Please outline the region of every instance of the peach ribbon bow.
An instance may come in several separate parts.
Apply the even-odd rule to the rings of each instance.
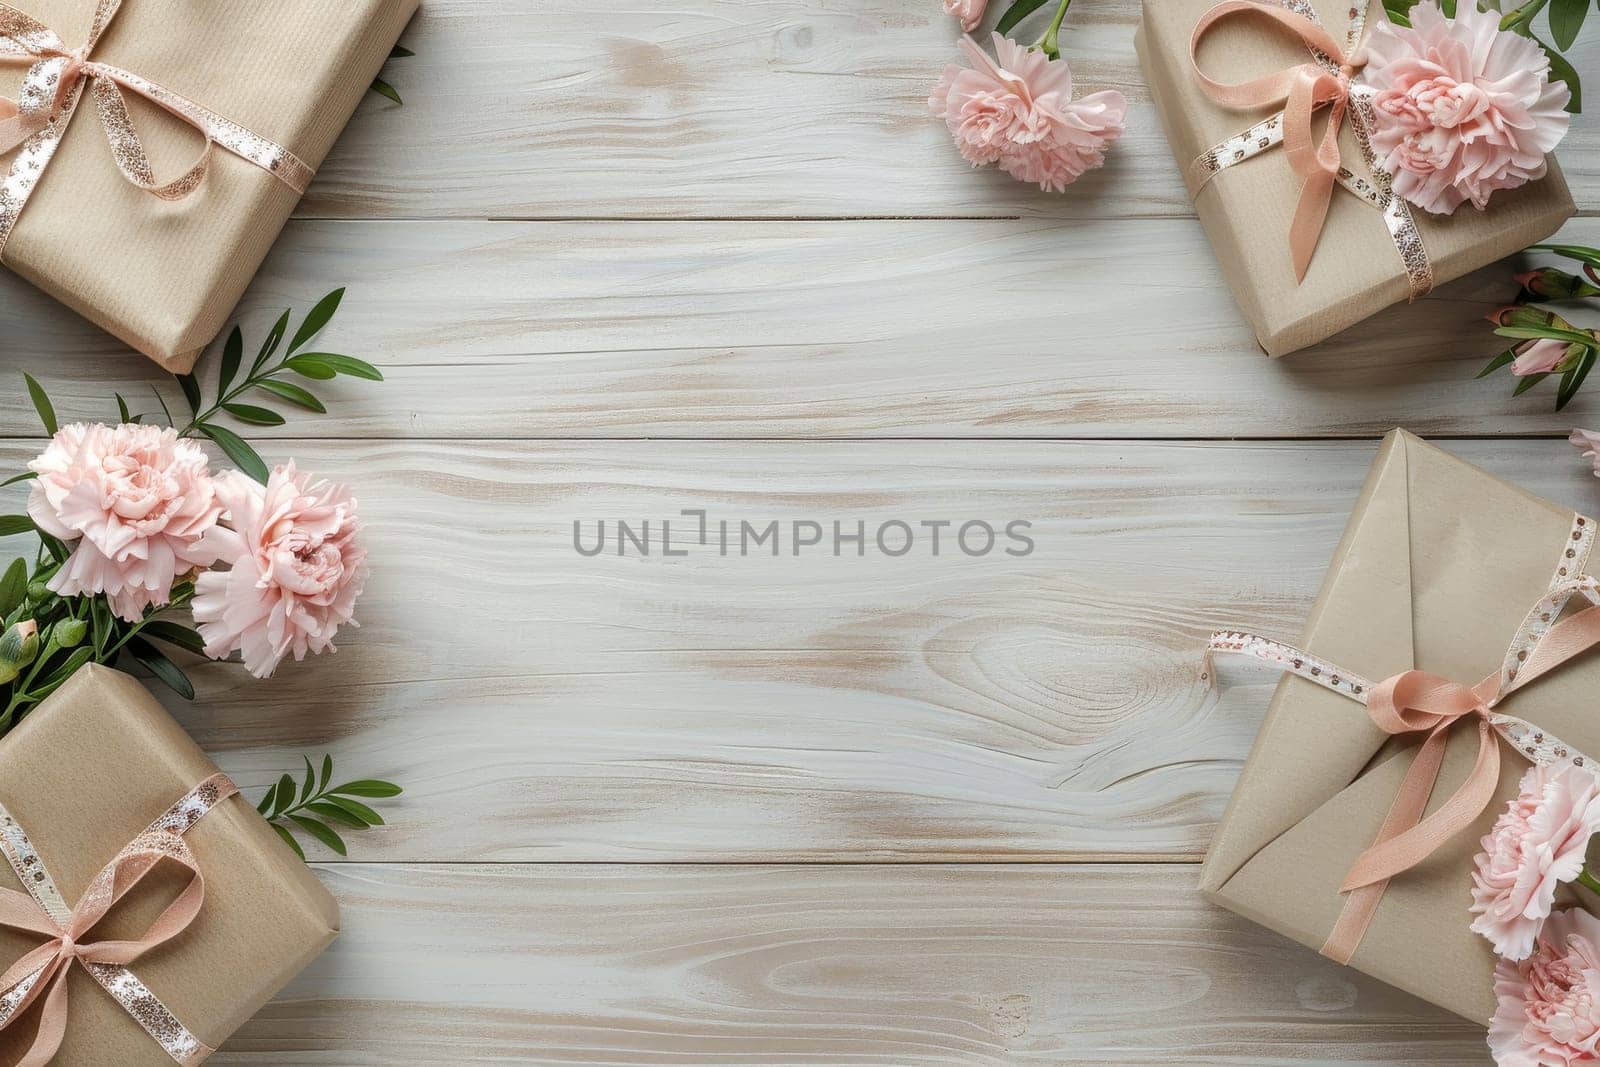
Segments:
[[[1343,45],[1328,32],[1307,0],[1222,0],[1203,15],[1191,35],[1190,58],[1196,76],[1214,100],[1231,109],[1282,108],[1268,119],[1210,149],[1194,161],[1187,176],[1192,196],[1219,171],[1281,144],[1301,184],[1288,243],[1298,281],[1305,278],[1323,231],[1335,184],[1340,184],[1382,213],[1405,270],[1413,299],[1432,289],[1433,272],[1413,217],[1403,199],[1393,193],[1388,174],[1381,169],[1370,143],[1371,89],[1356,79],[1368,61],[1363,39],[1365,24],[1365,0],[1351,6],[1349,40]],[[1208,76],[1199,66],[1200,43],[1219,22],[1237,14],[1263,17],[1297,37],[1311,53],[1313,60],[1239,84],[1222,83]],[[1342,164],[1339,139],[1347,117],[1372,177],[1370,181],[1355,174]],[[1313,118],[1323,108],[1330,109],[1322,135],[1317,137]]]
[[[238,789],[220,773],[201,783],[126,846],[98,873],[76,905],[69,909],[26,834],[4,808],[0,806],[0,846],[28,893],[0,888],[0,925],[49,939],[16,961],[0,978],[0,1032],[12,1025],[35,1003],[41,1004],[37,1033],[17,1067],[43,1067],[55,1057],[64,1039],[68,1017],[68,976],[74,964],[83,966],[163,1048],[174,1061],[187,1066],[200,1064],[214,1051],[196,1038],[126,966],[185,931],[201,912],[205,894],[199,863],[182,836],[202,817]],[[162,861],[173,862],[189,874],[185,887],[138,939],[87,941],[87,935]]]
[[[27,65],[20,99],[0,98],[0,155],[22,148],[0,186],[0,251],[71,122],[86,83],[90,85],[115,162],[130,183],[162,199],[181,199],[199,186],[208,169],[214,147],[222,148],[263,169],[303,194],[315,172],[287,149],[174,92],[129,71],[90,58],[119,9],[123,0],[97,0],[89,36],[80,48],[70,49],[55,32],[20,10],[0,1],[0,65]],[[204,146],[194,163],[179,178],[158,182],[130,117],[123,89],[144,98],[196,129],[204,137]]]
[[[1503,698],[1600,644],[1600,582],[1566,563],[1593,544],[1595,523],[1579,515],[1550,589],[1525,616],[1498,671],[1471,686],[1419,670],[1408,670],[1375,684],[1290,645],[1238,631],[1223,631],[1212,636],[1206,652],[1244,653],[1364,704],[1373,724],[1390,735],[1425,734],[1373,844],[1354,861],[1339,891],[1347,896],[1342,911],[1321,952],[1343,964],[1349,962],[1371,922],[1390,879],[1416,866],[1478,819],[1492,800],[1499,784],[1501,737],[1532,762],[1544,764],[1567,758],[1600,774],[1600,765],[1535,725],[1495,710]],[[1424,814],[1438,779],[1451,729],[1467,720],[1476,722],[1479,751],[1470,773],[1453,794],[1431,813]],[[1562,620],[1561,613],[1573,595],[1581,595],[1593,605]]]
[[[1283,107],[1283,142],[1292,169],[1302,178],[1302,184],[1289,239],[1298,279],[1304,278],[1321,233],[1333,190],[1342,164],[1338,139],[1349,104],[1352,78],[1366,64],[1365,49],[1359,46],[1349,56],[1321,24],[1289,10],[1260,0],[1226,0],[1205,12],[1191,36],[1191,52],[1197,75],[1215,101],[1236,109]],[[1312,61],[1240,84],[1219,83],[1200,70],[1197,59],[1200,42],[1219,20],[1243,12],[1253,12],[1270,19],[1297,35],[1312,51],[1326,57],[1337,70]],[[1314,137],[1313,113],[1325,106],[1331,109],[1321,140]]]

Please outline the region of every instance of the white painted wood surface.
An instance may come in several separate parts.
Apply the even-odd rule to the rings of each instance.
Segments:
[[[1201,637],[1219,623],[1297,634],[1380,433],[1402,423],[1551,498],[1594,514],[1600,489],[1563,437],[1573,423],[1600,424],[1595,399],[1555,416],[1546,394],[1510,400],[1508,381],[1471,381],[1496,344],[1480,315],[1510,293],[1503,264],[1285,362],[1261,357],[1220,282],[1155,120],[1130,47],[1137,0],[1083,0],[1067,43],[1082,86],[1122,88],[1134,109],[1110,167],[1058,198],[965,167],[925,111],[925,96],[957,37],[935,0],[695,0],[651,7],[555,0],[428,0],[389,75],[408,104],[366,103],[239,311],[257,337],[276,310],[351,286],[328,345],[381,363],[390,381],[327,386],[330,415],[255,434],[265,452],[356,483],[371,523],[376,579],[342,651],[257,686],[227,667],[196,667],[202,699],[172,709],[252,794],[309,751],[408,784],[388,829],[351,838],[351,861],[318,863],[346,907],[345,936],[217,1058],[232,1064],[678,1063],[1485,1064],[1480,1031],[1200,902],[1194,873],[1265,707],[1267,679],[1212,694],[1197,681]],[[698,507],[731,522],[1029,521],[1028,557],[789,555],[662,557],[660,521]],[[0,276],[0,373],[36,372],[68,418],[109,418],[113,388],[143,408],[158,372],[8,276]],[[1600,133],[1583,119],[1561,154],[1584,215],[1564,235],[1600,244]],[[652,520],[654,554],[587,558],[572,549],[572,521]],[[0,471],[26,461],[39,431],[19,389],[0,389]],[[1600,37],[1573,55],[1594,68]]]

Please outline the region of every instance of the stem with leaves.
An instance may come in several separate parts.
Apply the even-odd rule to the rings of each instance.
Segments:
[[[1564,244],[1535,245],[1530,251],[1546,252],[1580,263],[1583,275],[1576,275],[1551,267],[1518,275],[1523,285],[1517,304],[1495,313],[1496,334],[1516,342],[1492,359],[1477,377],[1484,378],[1512,364],[1530,346],[1543,343],[1566,345],[1550,371],[1521,375],[1512,395],[1518,397],[1549,377],[1560,375],[1555,408],[1559,412],[1573,399],[1600,357],[1600,332],[1575,325],[1565,317],[1538,303],[1582,301],[1600,296],[1600,249]]]
[[[247,394],[259,391],[312,413],[325,414],[327,410],[320,400],[304,386],[287,379],[293,376],[312,381],[326,381],[341,375],[379,382],[384,378],[376,368],[361,359],[335,353],[301,351],[333,318],[346,291],[341,287],[320,300],[297,328],[281,358],[276,358],[288,330],[291,312],[286,309],[275,323],[248,369],[243,368],[244,343],[241,329],[235,325],[224,345],[214,401],[205,403],[200,384],[193,374],[176,376],[193,417],[179,429],[180,436],[203,436],[216,444],[239,469],[264,484],[270,474],[266,464],[253,447],[235,431],[215,421],[223,414],[250,426],[273,427],[284,425],[286,418],[273,409],[240,400]]]
[[[270,788],[258,804],[258,809],[287,844],[304,860],[305,852],[293,831],[299,829],[341,856],[349,854],[340,834],[333,828],[335,823],[352,830],[384,825],[384,819],[362,800],[369,799],[386,799],[400,796],[403,790],[392,782],[376,779],[364,779],[333,785],[333,761],[331,755],[323,755],[319,774],[308,757],[304,757],[304,779],[299,783],[287,772]]]

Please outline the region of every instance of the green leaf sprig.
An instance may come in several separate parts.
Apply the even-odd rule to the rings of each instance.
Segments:
[[[306,854],[294,831],[299,830],[341,856],[348,856],[347,846],[334,825],[360,830],[384,824],[384,819],[362,800],[394,798],[404,792],[397,784],[377,779],[363,779],[332,786],[334,765],[331,755],[323,755],[319,773],[308,757],[304,757],[304,777],[298,783],[293,775],[286,773],[268,789],[257,808],[287,844],[304,860]]]
[[[316,382],[332,380],[339,375],[380,382],[384,376],[371,364],[351,356],[303,349],[332,321],[346,290],[340,287],[320,300],[303,320],[280,357],[292,312],[286,309],[269,332],[249,368],[244,368],[244,343],[241,329],[236,325],[224,344],[214,400],[208,403],[203,399],[201,386],[194,373],[175,376],[193,417],[179,431],[181,436],[202,436],[213,442],[243,472],[263,483],[268,479],[268,467],[255,449],[235,430],[217,421],[224,415],[245,426],[278,427],[287,421],[279,411],[243,400],[250,393],[262,393],[306,411],[325,415],[327,407],[307,388],[291,378]],[[125,413],[126,406],[119,396],[119,411]]]
[[[1519,5],[1501,14],[1500,27],[1530,38],[1546,53],[1551,65],[1551,79],[1566,82],[1572,94],[1567,111],[1576,114],[1582,110],[1581,82],[1578,72],[1564,54],[1575,44],[1592,7],[1597,5],[1591,0],[1525,0]],[[1404,26],[1410,26],[1410,12],[1421,0],[1384,0],[1384,9],[1391,22]],[[1458,0],[1439,0],[1439,5],[1446,18],[1455,18]],[[1544,40],[1535,30],[1535,20],[1541,13],[1545,14],[1550,41]]]
[[[371,86],[371,91],[383,96],[397,104],[403,106],[404,102],[397,90],[388,82],[381,77],[376,77]],[[406,58],[412,57],[416,54],[409,49],[397,44],[391,51],[389,59]]]

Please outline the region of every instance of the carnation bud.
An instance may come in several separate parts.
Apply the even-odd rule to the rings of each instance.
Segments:
[[[42,581],[35,580],[28,585],[27,590],[27,596],[30,601],[38,602],[44,600],[50,593],[47,584]]]
[[[75,647],[84,639],[87,631],[87,624],[82,620],[70,618],[57,624],[53,632],[54,641],[59,648],[68,649]]]
[[[0,684],[8,683],[17,677],[21,671],[33,662],[39,651],[38,625],[33,619],[27,619],[12,625],[0,637]]]
[[[1600,291],[1577,276],[1552,267],[1515,274],[1515,279],[1531,297],[1553,300],[1564,300],[1596,295]]]

